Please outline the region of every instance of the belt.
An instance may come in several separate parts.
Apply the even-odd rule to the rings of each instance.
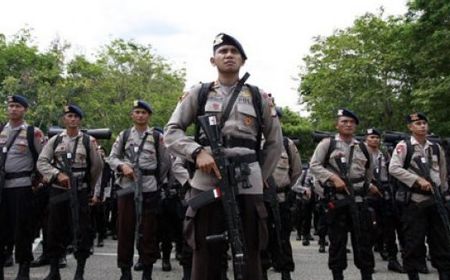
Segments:
[[[71,171],[76,173],[81,172],[86,172],[87,168],[83,167],[79,167],[77,168],[72,167],[71,170]]]
[[[256,141],[251,140],[232,137],[223,137],[223,146],[227,148],[239,147],[243,147],[255,150],[256,146]],[[208,140],[204,138],[203,138],[198,141],[200,145],[205,146],[210,146],[210,144]]]
[[[235,156],[229,158],[230,160],[236,163],[246,163],[251,164],[249,163],[257,162],[258,160],[256,154],[249,154],[245,155],[241,155]]]
[[[29,177],[31,176],[33,172],[31,171],[22,171],[20,172],[16,172],[6,173],[5,175],[5,179],[8,180],[20,178]]]
[[[140,169],[141,174],[144,176],[151,176],[149,175],[155,176],[156,174],[156,169]]]

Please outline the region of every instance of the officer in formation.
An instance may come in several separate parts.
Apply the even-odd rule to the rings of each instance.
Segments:
[[[283,149],[275,169],[271,176],[276,189],[276,196],[268,199],[275,199],[278,201],[269,201],[265,203],[269,213],[268,225],[269,231],[269,244],[267,250],[267,254],[263,254],[263,267],[265,280],[267,277],[267,272],[270,262],[276,271],[281,271],[281,280],[291,280],[290,272],[294,271],[295,265],[293,258],[290,237],[292,230],[291,202],[288,200],[288,196],[291,191],[292,186],[296,183],[302,172],[302,166],[300,156],[294,142],[287,137],[283,137]],[[282,114],[282,109],[276,106],[277,115],[281,120]],[[278,211],[273,209],[278,203]],[[279,223],[274,220],[279,218]],[[265,256],[269,260],[264,260]],[[265,192],[269,191],[266,187]],[[280,217],[273,217],[276,215]]]
[[[60,280],[59,265],[59,259],[65,255],[68,235],[73,239],[74,253],[77,263],[74,280],[82,280],[86,261],[90,254],[94,236],[89,212],[90,186],[94,186],[102,169],[103,165],[97,149],[96,139],[80,131],[81,121],[84,115],[83,111],[76,105],[69,105],[64,107],[62,119],[65,129],[59,134],[52,137],[44,147],[37,162],[37,169],[42,175],[45,182],[51,184],[50,194],[48,230],[48,253],[50,260],[50,272],[45,280]],[[72,232],[67,229],[71,228]]]
[[[359,121],[358,117],[348,109],[340,109],[337,114],[336,127],[338,133],[333,137],[323,139],[317,146],[311,159],[310,166],[311,172],[322,187],[325,198],[329,201],[327,217],[329,222],[328,232],[330,241],[329,256],[328,264],[335,280],[343,279],[343,271],[347,266],[346,247],[349,230],[351,234],[355,265],[361,270],[361,278],[365,280],[372,279],[374,260],[371,244],[372,223],[366,201],[366,197],[369,192],[374,193],[379,192],[377,188],[370,183],[372,179],[372,171],[371,162],[365,145],[354,138],[354,134]]]
[[[438,269],[440,280],[450,280],[450,231],[448,215],[441,203],[439,196],[448,191],[447,174],[445,155],[440,145],[427,141],[428,129],[428,121],[424,113],[413,113],[406,117],[407,126],[411,133],[411,137],[397,144],[392,156],[389,166],[389,173],[399,181],[408,192],[408,200],[403,208],[402,225],[404,238],[403,259],[403,266],[408,275],[409,279],[415,280],[419,278],[418,270],[424,262],[426,253],[424,247],[426,236],[433,266]]]
[[[118,252],[117,263],[122,272],[121,280],[131,279],[131,267],[133,263],[134,242],[136,242],[139,255],[143,265],[143,280],[151,280],[152,276],[153,265],[160,256],[158,245],[157,232],[158,228],[157,215],[160,198],[160,188],[170,167],[170,158],[165,146],[163,138],[160,132],[149,125],[153,111],[150,104],[142,100],[136,100],[133,105],[131,116],[134,126],[121,132],[113,145],[108,161],[110,168],[118,174],[117,184],[123,189],[117,193],[118,197]],[[142,208],[141,217],[136,217],[135,204],[134,198],[138,189],[138,184],[142,184]],[[139,232],[136,237],[140,240],[135,240],[135,231]],[[140,222],[136,223],[137,218]]]
[[[384,247],[386,247],[388,263],[388,270],[403,273],[403,269],[397,258],[398,249],[396,241],[398,236],[401,241],[400,227],[400,223],[397,206],[395,200],[395,190],[393,185],[389,178],[388,168],[390,158],[389,154],[380,148],[381,142],[381,132],[375,128],[368,128],[365,134],[365,143],[372,159],[373,175],[373,183],[379,189],[382,196],[377,194],[373,195],[368,198],[370,204],[376,213],[378,238],[380,239],[381,246],[380,250],[384,251]]]
[[[221,178],[220,172],[210,151],[208,141],[200,128],[194,140],[186,135],[186,130],[189,125],[196,122],[197,115],[207,114],[217,117],[223,138],[225,156],[237,166],[245,166],[250,169],[246,182],[240,182],[238,198],[246,248],[244,279],[262,280],[260,252],[267,244],[267,230],[266,223],[267,213],[263,200],[263,182],[272,172],[276,166],[282,150],[282,138],[280,125],[274,107],[268,95],[248,85],[240,87],[239,78],[239,71],[246,61],[247,57],[241,44],[231,36],[222,33],[216,36],[213,45],[213,55],[210,60],[211,64],[217,68],[219,78],[207,88],[206,100],[203,100],[201,84],[193,87],[183,96],[168,122],[165,132],[165,141],[170,152],[174,155],[195,164],[196,168],[191,181],[192,188],[189,195],[195,197],[203,192],[212,190]],[[188,208],[185,219],[185,236],[189,244],[193,249],[192,280],[221,279],[223,272],[222,264],[224,259],[220,257],[227,247],[221,243],[206,243],[206,236],[225,232],[225,219],[221,201],[216,201],[198,209]],[[265,144],[261,151],[261,134],[265,139]]]
[[[1,150],[0,161],[1,176],[0,190],[0,280],[4,280],[3,265],[7,254],[6,251],[8,240],[12,240],[15,248],[15,258],[17,263],[19,263],[19,269],[16,280],[25,280],[29,279],[29,273],[30,263],[33,259],[32,251],[33,233],[32,210],[32,199],[33,195],[32,186],[32,177],[34,173],[35,162],[43,144],[43,133],[39,129],[29,125],[25,122],[24,118],[29,106],[27,99],[19,95],[8,96],[7,105],[8,123],[1,128],[0,139],[0,146]]]

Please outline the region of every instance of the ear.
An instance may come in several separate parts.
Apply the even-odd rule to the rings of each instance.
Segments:
[[[212,66],[216,66],[215,60],[214,57],[210,57],[210,62]]]

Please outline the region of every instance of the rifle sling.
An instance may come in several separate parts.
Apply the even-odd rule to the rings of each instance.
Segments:
[[[249,75],[250,74],[246,73],[245,74],[238,82],[235,88],[222,116],[220,122],[220,127],[219,125],[220,130],[222,129],[231,112],[233,106],[245,82],[248,79]]]

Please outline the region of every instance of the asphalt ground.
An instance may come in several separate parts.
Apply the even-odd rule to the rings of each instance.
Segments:
[[[317,236],[313,237],[317,240],[311,241],[310,246],[303,246],[301,241],[297,241],[293,232],[291,239],[296,267],[291,279],[300,280],[332,279],[331,274],[327,266],[328,254],[322,254],[318,253]],[[86,280],[120,279],[120,270],[116,265],[116,258],[117,242],[109,238],[104,241],[104,247],[98,248],[94,247],[94,253],[87,261],[85,276]],[[172,280],[181,280],[182,276],[182,268],[172,253],[171,263],[172,265],[172,271],[168,272],[161,271],[161,261],[155,262],[153,273],[153,280],[165,279]],[[383,261],[378,253],[375,253],[376,265],[373,280],[393,279],[391,280],[403,279],[407,279],[406,274],[402,274],[391,272],[387,270],[387,262]],[[67,267],[60,270],[62,279],[72,280],[76,267],[76,262],[72,255],[68,255],[67,258],[68,263]],[[353,256],[351,253],[347,255],[348,259],[348,267],[344,273],[345,279],[360,279],[360,274],[353,263]],[[30,276],[32,280],[44,279],[49,271],[49,266],[35,268],[31,268]],[[15,263],[13,267],[5,268],[5,279],[15,279],[18,267]],[[428,263],[430,274],[424,275],[420,275],[420,279],[434,280],[438,279],[437,271]],[[269,273],[269,279],[281,279],[280,274],[270,270]],[[36,242],[34,253],[35,257],[39,256],[41,252],[40,246]],[[141,272],[133,272],[133,279],[141,279]],[[231,271],[229,271],[229,280],[233,279]],[[135,258],[137,261],[137,254]]]

